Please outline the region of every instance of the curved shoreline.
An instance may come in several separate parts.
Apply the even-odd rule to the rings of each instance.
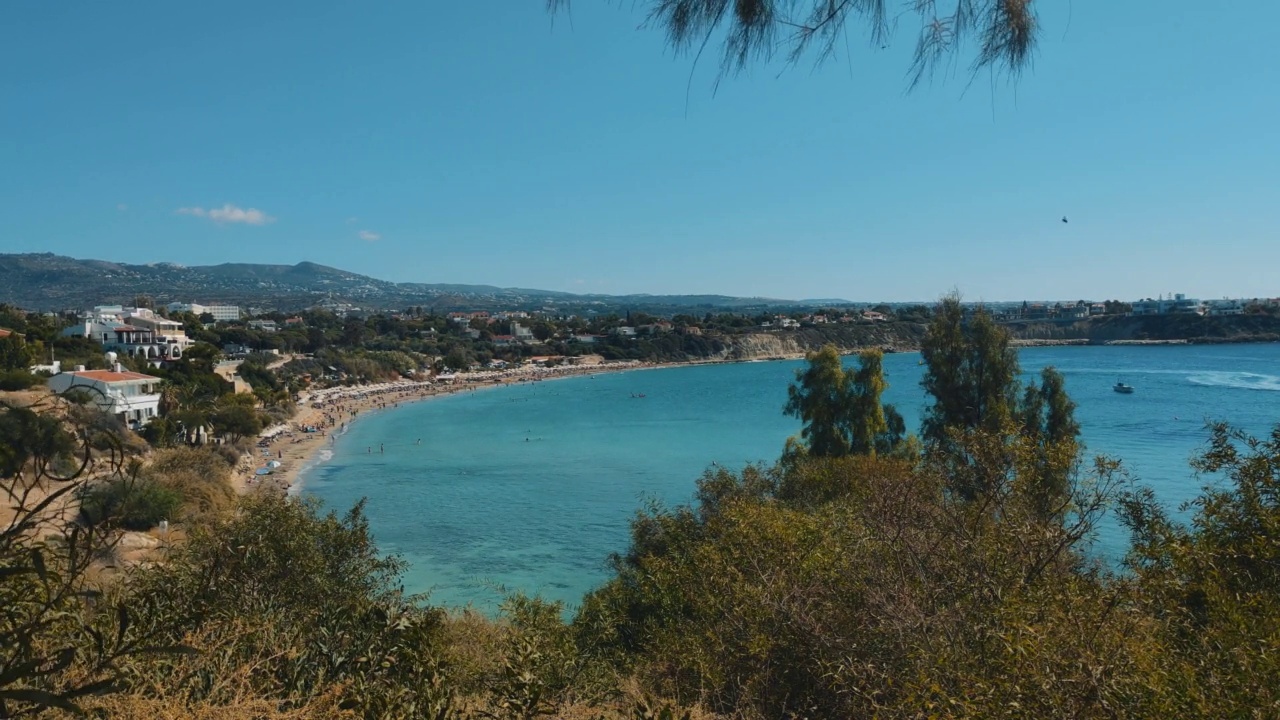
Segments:
[[[301,476],[324,462],[323,452],[333,447],[334,439],[344,433],[353,423],[378,411],[397,408],[404,404],[457,394],[530,382],[541,382],[587,375],[710,363],[642,363],[637,360],[589,365],[566,366],[549,369],[501,371],[461,376],[452,381],[399,381],[366,385],[330,388],[311,394],[300,400],[298,409],[286,424],[267,429],[259,437],[259,445],[252,454],[241,459],[232,478],[234,489],[241,494],[266,488],[295,495],[301,492]],[[282,463],[271,474],[258,476],[256,471],[271,461]],[[313,433],[304,430],[308,427],[317,428]],[[319,395],[326,391],[337,391],[326,395]]]

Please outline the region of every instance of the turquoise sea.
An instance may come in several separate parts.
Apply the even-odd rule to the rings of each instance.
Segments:
[[[330,508],[344,510],[363,497],[377,543],[411,563],[404,581],[409,592],[430,592],[432,603],[494,609],[502,588],[526,590],[576,606],[585,592],[607,578],[606,558],[627,546],[629,518],[650,498],[669,504],[689,502],[696,479],[712,462],[737,469],[747,462],[775,460],[799,422],[781,415],[786,389],[800,360],[637,370],[487,389],[402,406],[362,418],[335,442],[333,456],[303,475],[303,492],[316,495]],[[1206,419],[1226,419],[1257,435],[1280,421],[1280,345],[1272,345],[1055,347],[1023,349],[1020,362],[1028,374],[1050,364],[1063,371],[1089,451],[1121,457],[1135,478],[1154,487],[1161,499],[1174,509],[1210,480],[1195,477],[1186,462],[1204,442]],[[896,404],[913,429],[924,403],[917,353],[886,355],[887,401]],[[1122,555],[1127,538],[1112,522],[1099,534],[1097,552],[1112,558]],[[1110,387],[1119,379],[1137,388],[1133,396],[1114,393]]]

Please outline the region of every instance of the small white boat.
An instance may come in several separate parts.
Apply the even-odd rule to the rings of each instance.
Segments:
[[[1125,394],[1132,394],[1134,391],[1134,387],[1119,381],[1113,386],[1113,390],[1118,393]]]

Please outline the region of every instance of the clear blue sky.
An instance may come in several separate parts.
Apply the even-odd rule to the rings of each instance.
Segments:
[[[1016,85],[969,80],[964,70],[907,94],[905,77],[917,23],[905,17],[889,49],[872,48],[861,31],[850,32],[850,53],[820,67],[761,68],[713,89],[715,58],[698,67],[685,102],[692,61],[673,54],[630,4],[577,0],[571,20],[546,16],[542,0],[487,2],[169,2],[67,3],[14,0],[0,9],[0,252],[39,251],[128,262],[317,262],[396,281],[463,282],[590,292],[712,293],[877,300],[929,299],[956,287],[969,299],[1138,297],[1179,290],[1200,297],[1280,295],[1280,42],[1280,2],[1228,6],[1196,0],[1102,3],[1039,0],[1043,33],[1035,65]]]

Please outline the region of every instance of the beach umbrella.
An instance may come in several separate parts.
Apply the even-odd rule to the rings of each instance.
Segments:
[[[281,466],[282,464],[281,462],[274,460],[267,463],[267,468],[276,468]]]
[[[263,467],[265,468],[260,468],[255,471],[255,475],[263,476],[264,475],[268,475],[272,473],[272,469]]]

